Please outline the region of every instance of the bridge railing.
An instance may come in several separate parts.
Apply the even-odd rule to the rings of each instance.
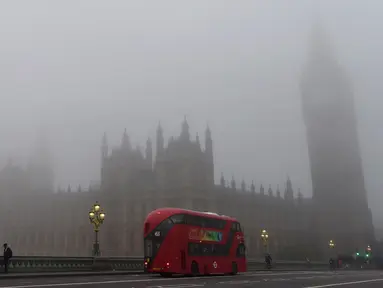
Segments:
[[[55,257],[35,256],[31,257],[25,256],[14,256],[9,262],[9,271],[12,272],[24,273],[53,272],[70,272],[101,271],[132,271],[142,272],[144,269],[144,264],[143,257],[99,257],[95,258],[91,257]],[[309,264],[304,261],[277,261],[273,261],[273,269],[327,269],[328,267],[328,263],[322,262],[312,262]],[[265,269],[265,264],[263,259],[248,259],[248,270],[260,270]],[[3,263],[1,263],[1,269],[5,268],[4,267]]]

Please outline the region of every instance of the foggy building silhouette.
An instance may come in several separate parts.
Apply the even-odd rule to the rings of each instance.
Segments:
[[[92,227],[89,223],[88,212],[95,201],[99,201],[105,210],[106,218],[100,232],[101,253],[106,256],[138,256],[143,254],[142,226],[146,215],[158,207],[174,207],[215,212],[236,217],[244,228],[248,257],[259,257],[264,255],[260,231],[267,228],[269,235],[269,250],[273,257],[281,259],[317,259],[324,256],[328,241],[334,240],[340,252],[352,253],[357,248],[362,249],[374,240],[371,212],[368,207],[357,134],[352,89],[336,58],[330,42],[320,30],[313,30],[310,54],[302,79],[302,108],[306,129],[313,189],[313,199],[303,198],[301,192],[294,193],[293,183],[288,176],[284,186],[270,185],[267,194],[262,184],[257,188],[252,181],[249,189],[244,179],[238,187],[235,176],[222,174],[218,185],[214,183],[214,156],[212,130],[206,128],[203,146],[198,134],[194,137],[190,133],[187,118],[182,122],[179,137],[173,137],[165,144],[164,130],[159,123],[153,148],[151,139],[147,139],[145,149],[133,148],[127,130],[123,132],[119,148],[110,149],[106,133],[102,137],[100,155],[100,186],[60,190],[54,194],[52,167],[48,158],[39,155],[25,170],[9,162],[0,173],[0,236],[2,241],[10,243],[18,255],[47,255],[90,256],[94,237]]]
[[[283,258],[292,258],[286,254],[293,246],[306,247],[301,235],[309,229],[310,199],[295,200],[291,180],[287,179],[285,186],[287,199],[282,198],[278,189],[275,198],[270,187],[269,194],[265,194],[263,186],[258,193],[253,181],[248,189],[244,179],[238,190],[235,177],[231,176],[231,185],[225,185],[226,181],[222,173],[219,185],[214,184],[214,159],[212,134],[210,128],[206,128],[203,146],[197,134],[193,140],[186,119],[183,120],[180,136],[170,138],[168,144],[164,144],[164,130],[159,124],[156,135],[156,152],[154,158],[151,139],[147,140],[144,155],[139,148],[132,148],[127,130],[123,133],[120,146],[110,151],[106,133],[102,136],[100,153],[101,171],[101,186],[87,189],[76,187],[60,190],[56,193],[34,193],[35,186],[30,185],[28,173],[35,175],[31,169],[40,169],[40,166],[29,166],[27,170],[7,165],[0,174],[1,202],[4,208],[0,213],[7,211],[7,217],[0,217],[2,239],[12,245],[19,255],[90,255],[94,236],[88,217],[89,210],[95,201],[99,201],[105,210],[107,216],[100,233],[100,240],[102,253],[109,256],[142,255],[142,225],[147,214],[158,207],[177,207],[196,210],[215,212],[236,217],[240,220],[245,232],[249,256],[260,256],[264,253],[259,231],[267,227],[270,234],[270,252]]]
[[[337,58],[331,42],[320,26],[315,26],[311,35],[308,59],[303,75],[301,85],[303,114],[305,123],[310,163],[313,192],[313,202],[315,206],[314,225],[318,230],[318,244],[325,243],[332,239],[336,242],[339,252],[352,253],[357,248],[367,247],[374,240],[371,211],[368,206],[361,160],[352,87]],[[322,244],[321,248],[327,248]]]

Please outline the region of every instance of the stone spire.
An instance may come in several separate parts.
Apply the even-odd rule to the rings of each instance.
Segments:
[[[127,132],[127,130],[125,127],[124,132],[122,138],[121,144],[121,148],[124,150],[131,150],[131,146],[130,139]]]
[[[231,185],[231,187],[234,191],[236,188],[236,182],[234,178],[234,176],[232,176]]]
[[[260,194],[262,195],[266,194],[264,192],[264,188],[262,184],[261,183],[260,190]]]
[[[253,194],[255,194],[255,188],[254,181],[252,181],[251,187],[250,187],[252,195]]]
[[[243,192],[247,191],[246,190],[246,184],[244,180],[245,179],[242,179],[241,186],[242,193]]]
[[[225,181],[223,173],[221,173],[220,184],[222,187],[225,187]]]
[[[190,141],[190,139],[189,126],[185,115],[181,130],[180,139],[183,141]]]
[[[273,196],[273,192],[271,186],[271,185],[270,183],[268,191],[268,194],[271,198]]]

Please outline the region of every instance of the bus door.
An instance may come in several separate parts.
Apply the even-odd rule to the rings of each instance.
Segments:
[[[147,269],[148,268],[150,268],[154,257],[155,257],[161,245],[162,240],[158,238],[153,238],[151,237],[144,240],[145,261]]]
[[[181,261],[181,268],[182,270],[186,270],[186,254],[185,250],[182,250],[180,251],[181,255],[181,259],[180,257]]]
[[[145,239],[144,242],[144,253],[145,269],[151,268],[151,264],[153,256],[153,241],[150,239]]]

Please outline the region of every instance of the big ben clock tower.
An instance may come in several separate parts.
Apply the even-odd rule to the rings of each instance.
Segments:
[[[314,27],[311,36],[308,57],[301,81],[302,108],[306,131],[312,182],[314,207],[315,207],[314,219],[319,247],[327,248],[326,244],[331,239],[335,240],[339,253],[353,253],[356,248],[363,249],[373,240],[373,232],[371,212],[368,206],[361,160],[353,95],[351,86],[348,79],[336,57],[329,40],[320,27]]]

